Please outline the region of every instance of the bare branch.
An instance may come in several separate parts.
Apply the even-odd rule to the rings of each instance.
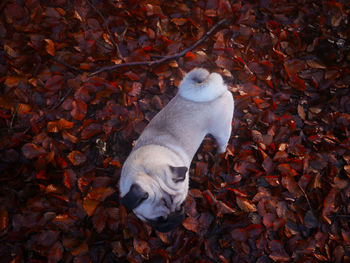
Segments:
[[[216,24],[197,41],[191,46],[189,48],[185,49],[179,53],[167,56],[165,56],[162,58],[157,60],[149,61],[143,61],[126,63],[111,65],[113,66],[106,66],[94,72],[93,72],[89,75],[90,77],[105,71],[110,71],[119,68],[123,67],[136,66],[151,66],[161,64],[169,60],[178,58],[183,56],[188,52],[193,50],[194,49],[210,36],[216,29],[228,20],[229,19],[222,19]]]

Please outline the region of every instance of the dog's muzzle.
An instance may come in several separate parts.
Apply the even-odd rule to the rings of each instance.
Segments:
[[[159,218],[158,218],[154,220],[147,220],[147,221],[152,228],[161,232],[168,232],[174,229],[180,225],[183,221],[185,219],[185,215],[184,210],[182,207],[181,211],[175,212],[170,213],[167,219]]]

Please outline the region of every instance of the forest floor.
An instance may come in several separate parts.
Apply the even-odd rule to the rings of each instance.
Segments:
[[[350,262],[350,8],[349,1],[225,0],[172,1],[150,0],[139,1],[99,0],[3,0],[0,5],[0,261],[5,262],[246,262]],[[181,226],[169,233],[157,232],[120,206],[118,184],[122,165],[136,140],[148,122],[176,93],[179,83],[186,72],[198,66],[220,73],[234,96],[235,106],[232,136],[226,153],[218,168],[214,170],[215,142],[207,137],[192,162],[189,194],[185,206],[186,218]]]

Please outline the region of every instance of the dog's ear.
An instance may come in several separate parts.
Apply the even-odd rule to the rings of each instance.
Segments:
[[[128,211],[130,211],[140,205],[144,200],[148,198],[149,194],[145,191],[137,184],[133,184],[130,188],[129,192],[123,197],[122,196],[121,201],[120,203],[127,208]]]
[[[170,168],[171,173],[172,171],[173,176],[172,178],[175,183],[181,182],[185,180],[186,176],[186,175],[188,168],[184,166],[178,167],[169,166]]]

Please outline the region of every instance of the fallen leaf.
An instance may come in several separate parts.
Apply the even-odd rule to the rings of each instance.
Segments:
[[[256,212],[257,210],[256,206],[251,202],[247,199],[239,196],[236,196],[236,201],[239,208],[245,212]]]
[[[27,143],[22,147],[22,151],[25,157],[29,159],[33,159],[37,157],[42,156],[46,154],[46,151],[41,147],[33,143]]]
[[[82,153],[79,151],[73,151],[69,153],[67,157],[72,163],[73,165],[77,166],[85,162],[86,160],[86,156]]]

